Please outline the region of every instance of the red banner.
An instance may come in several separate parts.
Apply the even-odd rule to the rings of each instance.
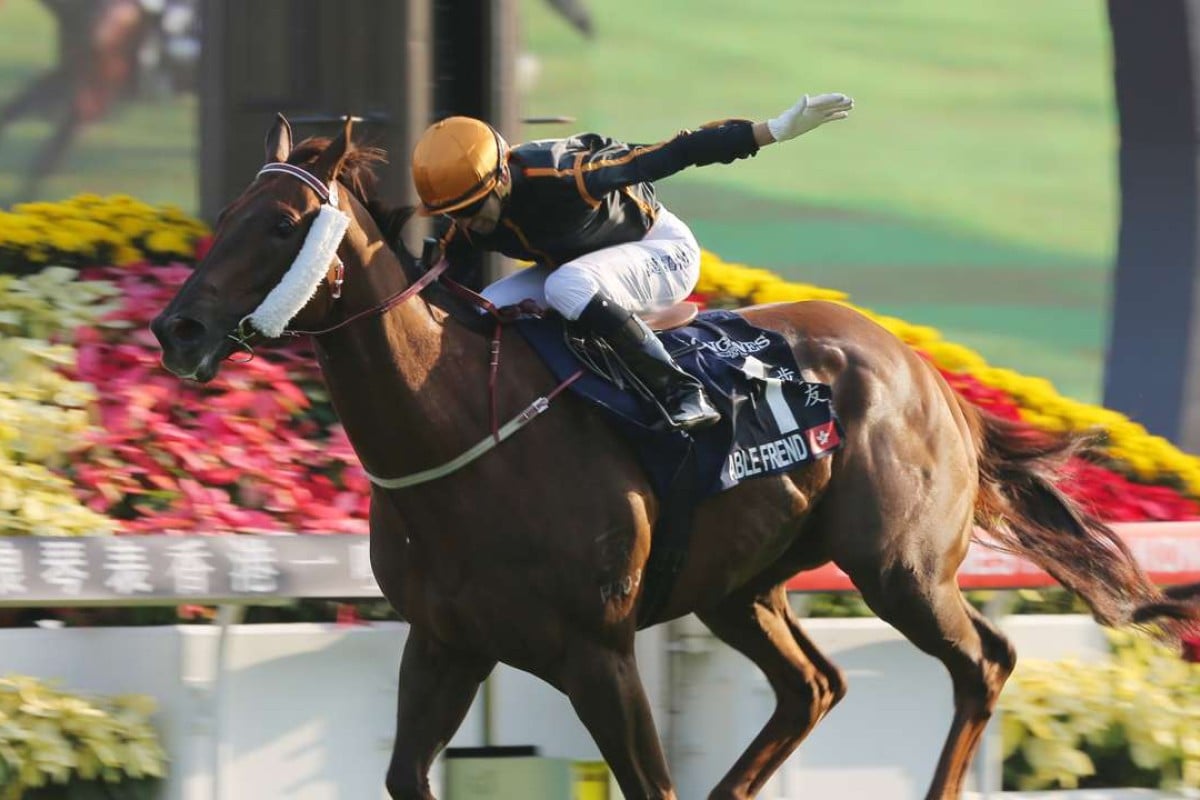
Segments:
[[[1200,582],[1200,522],[1114,523],[1113,528],[1127,543],[1141,565],[1155,582],[1162,585]],[[976,542],[972,546],[958,574],[960,586],[965,589],[1013,589],[1049,587],[1058,585],[1052,578],[1024,558],[988,548]],[[832,563],[796,576],[788,583],[789,590],[803,592],[854,591],[854,586],[846,575]]]

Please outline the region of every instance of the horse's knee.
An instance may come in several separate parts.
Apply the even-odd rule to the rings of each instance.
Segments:
[[[962,663],[959,667],[951,672],[956,707],[965,711],[973,717],[989,719],[1005,683],[1015,664],[1015,651],[1009,646],[1001,650],[996,651],[994,655],[985,651],[985,655],[977,660]]]
[[[982,653],[984,661],[983,670],[990,703],[995,701],[1008,677],[1012,674],[1017,662],[1017,654],[1015,648],[1009,640],[986,619],[974,619],[975,627],[980,637]]]
[[[1017,661],[1017,653],[1015,648],[1007,638],[997,632],[993,631],[993,635],[990,642],[985,638],[985,653],[990,661],[997,666],[1005,679],[1014,671]]]
[[[846,694],[847,686],[844,676],[835,666],[827,670],[816,670],[803,676],[801,680],[779,688],[777,695],[778,702],[777,713],[786,718],[791,726],[801,729],[806,729],[825,716]]]
[[[829,665],[828,669],[823,671],[822,676],[825,681],[825,695],[827,703],[826,713],[839,703],[845,696],[848,690],[848,684],[843,672],[837,666]]]
[[[984,667],[985,679],[987,686],[987,703],[989,716],[999,697],[1008,678],[1015,668],[1017,658],[1015,648],[1005,639],[1001,641],[1005,646],[997,652],[997,658],[989,657]]]
[[[848,688],[847,682],[841,670],[829,664],[828,669],[823,669],[814,676],[809,683],[812,687],[812,706],[814,718],[818,719],[823,717],[831,711],[845,696]]]

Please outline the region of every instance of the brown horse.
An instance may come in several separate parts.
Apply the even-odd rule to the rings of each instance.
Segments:
[[[746,319],[786,336],[799,362],[829,384],[846,431],[844,450],[782,476],[754,480],[704,501],[696,513],[689,556],[658,621],[694,612],[719,637],[760,666],[778,697],[774,713],[710,797],[751,798],[846,691],[845,679],[805,635],[786,602],[785,581],[797,572],[833,561],[848,573],[873,611],[946,666],[953,680],[955,715],[927,797],[956,798],[984,727],[1016,657],[1006,638],[964,600],[955,578],[977,522],[989,528],[1000,543],[1033,559],[1086,599],[1104,624],[1193,618],[1196,611],[1152,586],[1115,535],[1053,488],[1062,460],[1080,445],[1074,437],[1030,433],[966,405],[922,358],[877,324],[839,304],[809,302],[747,308]],[[675,797],[635,660],[633,639],[658,503],[630,448],[594,408],[566,393],[516,437],[452,474],[413,488],[372,491],[371,558],[380,587],[412,628],[400,668],[397,734],[386,783],[393,798],[431,798],[426,771],[463,719],[480,683],[500,661],[538,676],[567,694],[629,799]],[[352,219],[338,251],[345,280],[335,291],[333,267],[293,321],[296,329],[333,328],[316,336],[316,350],[339,415],[365,468],[375,476],[400,476],[444,465],[489,433],[489,326],[435,285],[399,304],[390,303],[417,277],[412,256],[389,247],[407,214],[374,203],[370,167],[379,152],[352,148],[349,127],[335,140],[308,140],[294,149],[282,116],[267,136],[266,161],[299,164],[321,184],[338,181],[341,207]],[[178,375],[208,382],[237,344],[244,319],[285,275],[322,203],[317,191],[292,174],[263,173],[221,214],[211,251],[152,326],[162,345],[164,365]],[[508,337],[497,389],[501,416],[514,414],[556,386],[548,370],[518,336]]]

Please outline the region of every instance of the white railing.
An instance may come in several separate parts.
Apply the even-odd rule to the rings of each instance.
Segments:
[[[380,596],[369,570],[366,536],[249,535],[234,537],[151,536],[109,539],[0,539],[0,606],[129,605],[199,603],[221,607],[217,626],[111,629],[0,629],[0,670],[61,679],[70,687],[99,692],[147,692],[164,705],[159,720],[172,762],[172,776],[162,796],[170,800],[235,800],[242,797],[383,797],[382,780],[393,731],[396,670],[408,626],[398,623],[351,627],[323,625],[237,625],[243,607],[306,597],[359,598]],[[767,786],[765,800],[834,796],[904,799],[922,797],[952,714],[949,682],[942,668],[878,620],[807,620],[808,635],[848,673],[850,694]],[[711,637],[692,617],[643,632],[638,639],[638,657],[682,797],[704,796],[765,720],[774,702],[769,688],[754,667]],[[563,696],[523,673],[501,667],[492,675],[452,745],[536,745],[545,756],[593,760],[599,754]],[[1073,617],[1021,617],[1001,621],[1024,658],[1104,658],[1106,643],[1091,621]],[[1122,529],[1159,581],[1200,581],[1200,539],[1193,525]],[[1040,586],[1045,579],[1022,562],[994,558],[974,552],[960,576],[965,585]],[[974,785],[982,797],[1023,800],[1041,796],[999,792],[999,754],[993,737],[978,762]],[[795,590],[835,591],[839,577],[828,570],[797,579]],[[1116,791],[1052,797],[1121,800],[1159,795]]]

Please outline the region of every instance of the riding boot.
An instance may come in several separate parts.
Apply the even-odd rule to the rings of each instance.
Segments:
[[[599,292],[585,308],[578,320],[582,325],[608,343],[664,409],[672,427],[689,430],[710,426],[720,420],[720,414],[711,404],[698,380],[680,368],[657,337],[641,319]]]

